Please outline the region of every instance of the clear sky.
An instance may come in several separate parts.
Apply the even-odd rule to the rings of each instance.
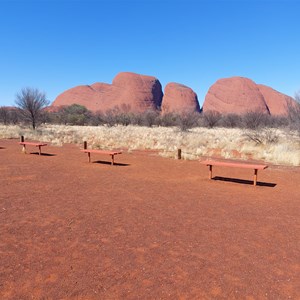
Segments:
[[[187,85],[197,93],[201,105],[210,86],[221,78],[236,76],[248,77],[258,83],[264,84],[291,96],[300,90],[300,0],[133,0],[0,0],[0,105],[14,105],[15,96],[23,87],[33,87],[45,92],[51,102],[62,92],[74,86],[102,82],[111,83],[117,73],[125,71],[154,76],[159,79],[163,87],[169,82],[177,82]]]

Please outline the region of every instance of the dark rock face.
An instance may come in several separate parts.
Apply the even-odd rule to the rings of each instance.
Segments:
[[[126,72],[118,74],[114,79],[112,84],[100,83],[95,83],[91,85],[79,86],[69,89],[58,96],[53,103],[52,106],[59,106],[75,104],[79,104],[84,106],[91,111],[106,111],[112,109],[118,108],[121,110],[136,112],[141,112],[152,109],[156,109],[161,106],[162,98],[163,96],[161,84],[155,77]]]
[[[177,83],[171,83],[167,84],[165,88],[162,104],[162,113],[169,113],[169,112],[181,114],[184,113],[196,112],[200,112],[200,108],[197,96],[195,92],[190,88],[184,85]]]

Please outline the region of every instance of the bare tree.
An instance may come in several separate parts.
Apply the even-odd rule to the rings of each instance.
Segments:
[[[212,111],[203,112],[202,114],[203,120],[203,126],[206,127],[211,128],[216,127],[222,116],[220,115],[222,114],[216,111],[212,110]]]
[[[4,124],[5,125],[7,125],[9,122],[9,109],[6,107],[2,107],[1,105],[0,110],[0,122]]]
[[[41,92],[37,89],[26,87],[21,90],[16,96],[15,104],[19,109],[21,114],[25,121],[29,121],[31,124],[33,129],[35,129],[39,120],[41,119],[43,112],[43,108],[45,108],[48,104],[49,106],[49,102],[46,98],[46,97],[45,93]]]
[[[295,100],[294,102],[288,103],[288,118],[289,124],[291,129],[296,131],[299,136],[300,136],[300,91],[295,94]]]

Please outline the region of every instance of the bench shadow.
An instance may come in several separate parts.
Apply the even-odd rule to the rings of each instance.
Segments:
[[[231,178],[225,177],[216,176],[211,179],[218,181],[223,181],[235,183],[240,184],[253,185],[253,181],[251,180],[246,180],[234,178]],[[270,187],[275,187],[276,185],[275,183],[271,183],[261,182],[257,181],[257,186]]]
[[[98,161],[94,161],[91,163],[103,164],[107,165],[111,165],[111,162],[110,161],[106,161],[96,160]],[[114,162],[114,166],[130,166],[130,164],[118,163]]]
[[[56,154],[45,153],[41,153],[40,156],[56,156]],[[30,154],[37,155],[39,155],[39,152],[30,152]]]
[[[0,151],[2,149],[7,149],[4,147],[0,147]]]

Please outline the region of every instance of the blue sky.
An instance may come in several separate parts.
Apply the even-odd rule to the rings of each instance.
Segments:
[[[0,0],[0,105],[13,105],[17,93],[24,87],[33,87],[45,92],[51,102],[62,92],[77,85],[99,82],[111,83],[117,73],[125,71],[154,76],[159,79],[163,87],[169,82],[178,82],[191,87],[197,94],[201,106],[210,86],[221,78],[236,76],[248,77],[258,83],[267,85],[283,93],[293,96],[300,88],[300,1],[294,0],[219,0],[215,1],[187,0],[46,0],[28,1],[24,0]]]

